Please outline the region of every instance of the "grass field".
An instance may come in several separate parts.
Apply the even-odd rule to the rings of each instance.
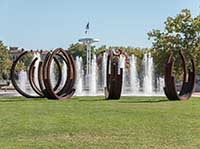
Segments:
[[[27,148],[54,148],[52,149],[61,148],[138,148],[156,148],[160,149],[162,148],[177,149],[200,148],[200,98],[193,98],[188,101],[169,101],[164,97],[123,97],[119,100],[104,100],[104,97],[74,97],[70,100],[62,101],[42,99],[26,99],[22,97],[0,97],[0,148],[20,148],[18,149]]]

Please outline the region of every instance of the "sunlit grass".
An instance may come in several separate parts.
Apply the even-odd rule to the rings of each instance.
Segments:
[[[193,98],[188,101],[169,101],[164,97],[123,97],[119,100],[104,100],[104,97],[73,97],[73,99],[63,101],[42,99],[26,99],[22,97],[0,97],[0,147],[3,148],[83,148],[157,148],[188,148],[199,148],[200,144],[200,98]]]

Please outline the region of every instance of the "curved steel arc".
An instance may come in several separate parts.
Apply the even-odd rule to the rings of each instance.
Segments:
[[[117,54],[113,53],[113,50],[110,50],[109,53],[107,61],[107,66],[106,75],[107,81],[105,89],[105,98],[108,99],[119,99],[121,95],[122,86],[122,82],[123,70],[122,68],[118,69],[119,65],[120,54]],[[119,73],[118,71],[119,69]]]
[[[172,73],[173,65],[174,65],[174,61],[172,57],[173,57],[173,53],[171,53],[168,57],[165,67],[165,85],[164,90],[165,94],[169,100],[186,100],[190,98],[192,94],[195,84],[196,71],[195,66],[193,59],[191,59],[192,69],[192,71],[190,70],[187,72],[185,59],[183,54],[180,50],[179,54],[181,58],[182,62],[183,72],[183,81],[181,89],[179,93],[179,95],[176,88],[176,83],[175,78]]]
[[[22,90],[17,84],[15,78],[15,72],[17,64],[22,58],[23,57],[27,54],[28,54],[28,51],[23,52],[20,56],[19,54],[19,58],[18,56],[17,58],[13,63],[11,67],[11,73],[10,71],[11,81],[12,83],[15,89],[16,89],[18,93],[25,97],[30,98],[42,98],[39,96],[34,96],[27,93]]]
[[[23,52],[13,63],[12,67],[11,68],[11,80],[16,90],[22,95],[28,98],[37,98],[46,97],[50,99],[65,99],[69,98],[73,95],[75,91],[74,87],[76,75],[75,64],[74,60],[71,54],[68,52],[60,48],[57,49],[56,49],[51,53],[49,52],[46,56],[43,62],[41,61],[40,61],[37,69],[38,77],[37,75],[39,86],[36,85],[36,78],[35,74],[36,68],[35,64],[38,59],[39,58],[36,58],[31,62],[30,67],[28,72],[29,74],[29,82],[32,88],[39,96],[34,96],[30,95],[22,90],[20,88],[17,84],[15,78],[15,74],[16,66],[20,59],[28,53],[28,51]],[[55,62],[58,67],[58,78],[55,87],[52,87],[52,85],[50,77],[50,67],[54,59]],[[67,67],[66,74],[67,72],[67,78],[63,81],[65,82],[61,89],[59,91],[58,89],[61,84],[62,78],[62,70],[58,58],[64,60],[63,61]]]

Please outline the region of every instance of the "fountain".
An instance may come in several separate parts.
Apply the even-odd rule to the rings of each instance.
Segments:
[[[157,79],[157,92],[158,94],[162,94],[163,93],[163,89],[165,85],[164,82],[164,78],[160,77],[158,78]]]
[[[124,65],[126,65],[126,61],[125,56],[121,55],[120,58],[120,65],[117,69],[123,68],[123,80],[122,91],[122,95],[126,96],[130,96],[139,95],[137,96],[146,95],[163,95],[163,89],[164,83],[163,78],[159,78],[157,82],[156,89],[153,81],[154,79],[153,59],[149,53],[148,54],[144,54],[143,63],[142,61],[143,73],[143,77],[139,77],[138,74],[136,66],[136,58],[133,54],[129,58],[130,66],[129,68]],[[104,88],[106,84],[106,68],[107,56],[107,52],[104,52],[101,57],[102,57],[101,64],[99,64],[101,69],[96,69],[100,67],[97,67],[96,57],[94,54],[91,63],[91,71],[88,75],[87,72],[83,73],[84,72],[82,64],[82,60],[81,56],[76,58],[77,78],[77,86],[76,84],[77,91],[76,95],[79,96],[86,95],[90,96],[103,95],[104,93]]]
[[[82,57],[78,57],[77,55],[76,60],[76,75],[77,73],[76,79],[77,77],[76,82],[76,93],[74,93],[78,96],[82,96],[83,94],[83,74],[82,61]]]
[[[139,88],[140,90],[138,75],[136,65],[136,57],[133,55],[131,55],[130,58],[130,85],[131,95],[139,95]]]
[[[28,84],[27,72],[23,70],[22,69],[19,73],[19,79],[18,77],[19,86],[25,93],[27,90],[27,82]]]
[[[96,90],[97,86],[96,85],[97,80],[96,75],[97,74],[96,71],[96,56],[97,55],[93,54],[93,59],[92,57],[91,44],[92,44],[99,41],[98,39],[90,38],[81,38],[83,39],[79,39],[79,43],[80,42],[87,46],[86,51],[87,55],[86,60],[86,71],[85,75],[84,86],[87,91],[86,91],[85,95],[89,95],[92,96],[90,95],[96,96],[97,91]]]
[[[163,95],[163,90],[164,82],[163,78],[154,78],[153,65],[153,59],[149,53],[144,55],[142,64],[143,76],[139,76],[136,68],[137,64],[136,57],[132,55],[128,57],[122,54],[119,59],[119,63],[118,72],[119,73],[120,68],[123,68],[123,75],[122,96],[132,96],[151,95],[149,96],[156,95]],[[97,58],[94,53],[91,57],[86,59],[90,61],[85,64],[90,64],[84,68],[82,57],[78,56],[76,57],[76,61],[75,65],[76,69],[76,81],[75,85],[76,89],[75,95],[80,96],[91,96],[104,95],[104,88],[106,85],[106,66],[108,54],[106,51]],[[31,88],[29,82],[28,84],[27,75],[25,71],[21,71],[20,73],[18,82],[23,90],[27,91],[32,94],[34,93]],[[53,86],[54,86],[58,80],[57,72],[55,75],[55,71],[57,66],[56,62],[52,58],[52,62],[50,66],[50,79]],[[63,62],[60,63],[62,76],[58,91],[63,87],[67,78],[67,72],[68,66]],[[38,74],[37,68],[41,59],[39,53],[35,53],[33,59],[37,57],[39,61],[34,64],[36,68],[34,72],[35,80],[36,85],[38,86]],[[155,79],[155,84],[154,82]]]
[[[144,55],[143,61],[144,69],[144,74],[143,85],[143,89],[144,95],[153,95],[153,88],[154,90],[153,81],[153,58],[152,58],[150,53],[147,54],[146,52]]]
[[[82,57],[78,56],[76,58],[76,84],[75,82],[76,90],[76,96],[95,96],[104,94],[104,88],[106,85],[107,80],[106,79],[107,59],[108,55],[107,50],[101,55],[101,63],[97,62],[97,58],[94,50],[93,53],[91,48],[92,44],[99,41],[98,39],[87,37],[77,40],[86,46],[86,64],[83,64]],[[142,73],[137,71],[137,67],[136,69],[137,63],[135,55],[128,56],[119,49],[122,53],[120,54],[119,61],[118,74],[120,73],[120,69],[123,68],[122,82],[122,95],[127,95],[131,96],[136,95],[155,95],[155,91],[161,92],[163,86],[163,79],[159,78],[158,77],[154,84],[155,77],[154,79],[153,59],[150,53],[145,53],[142,64],[143,76],[137,75]],[[50,79],[53,86],[55,86],[58,79],[57,75],[55,75],[55,70],[54,66],[57,62],[52,59],[50,67]],[[64,81],[67,77],[67,66],[63,62],[62,69],[62,80],[60,84],[61,86],[64,85]],[[34,57],[38,57],[40,62],[40,57],[37,53]],[[89,24],[87,30],[84,34],[88,34]],[[155,83],[157,83],[156,88],[154,86]],[[34,64],[37,66],[39,63]],[[109,74],[112,72],[108,72]],[[37,74],[34,75],[37,76]]]
[[[96,73],[97,69],[97,68],[96,64],[97,66],[96,61],[96,56],[94,53],[92,61],[92,66],[90,79],[89,86],[90,90],[89,95],[96,95],[97,93],[97,84],[96,84],[98,76],[97,75],[97,71]]]
[[[36,95],[29,83],[28,78],[27,71],[23,70],[22,69],[19,73],[19,77],[18,81],[20,83],[18,83],[20,88],[25,92],[28,92],[32,95]],[[34,60],[36,58],[39,60],[35,62],[35,66],[34,77],[35,77],[34,79],[37,87],[39,87],[38,76],[38,69],[39,61],[41,60],[40,53],[37,52],[33,54],[33,56],[32,60]]]
[[[120,66],[118,68],[118,75],[120,72],[120,68],[124,69],[123,70],[123,76],[122,74],[123,79],[121,80],[123,80],[122,87],[122,94],[126,94],[127,93],[126,90],[127,83],[126,85],[127,81],[126,67],[125,62],[125,57],[122,55],[120,55],[120,60],[119,58],[120,64]]]
[[[107,53],[105,52],[103,53],[102,64],[102,77],[103,85],[103,89],[106,85],[106,65],[107,57]]]
[[[52,85],[53,86],[57,85],[56,84],[56,80],[55,71],[54,73],[55,69],[54,66],[55,68],[55,63],[53,59],[52,62],[50,66],[50,77]]]

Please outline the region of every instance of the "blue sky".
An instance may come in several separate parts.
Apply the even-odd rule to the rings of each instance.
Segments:
[[[90,22],[90,27],[89,36],[101,39],[97,46],[104,45],[142,47],[151,47],[151,41],[148,40],[147,33],[148,32],[153,29],[163,29],[163,23],[168,16],[174,16],[182,10],[180,9],[189,8],[194,16],[200,14],[200,1],[198,0],[136,0],[73,0],[0,0],[0,16],[1,20],[0,27],[0,40],[3,40],[7,46],[15,46],[22,47],[26,49],[51,49],[59,47],[68,47],[71,43],[75,43],[80,38],[85,37],[84,32],[85,27],[88,21]]]

